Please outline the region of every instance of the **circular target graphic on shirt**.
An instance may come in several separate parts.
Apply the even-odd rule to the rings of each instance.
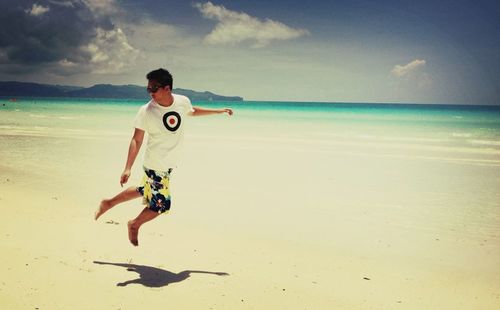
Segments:
[[[165,114],[164,113],[163,119],[163,123],[166,128],[170,131],[174,132],[180,127],[181,123],[181,118],[179,114],[176,112],[172,111]]]

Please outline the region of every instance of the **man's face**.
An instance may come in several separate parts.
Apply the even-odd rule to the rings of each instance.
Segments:
[[[151,97],[156,101],[161,100],[166,98],[170,95],[170,91],[171,91],[169,86],[161,86],[157,81],[153,80],[149,80],[148,83],[147,90]]]

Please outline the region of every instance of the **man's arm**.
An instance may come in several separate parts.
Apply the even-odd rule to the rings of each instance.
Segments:
[[[221,109],[209,109],[198,107],[193,107],[194,111],[190,112],[189,115],[194,116],[201,116],[226,113],[231,116],[233,113],[232,109],[227,108]]]
[[[140,129],[135,128],[134,134],[130,142],[127,159],[126,165],[124,170],[120,178],[120,184],[123,188],[123,184],[127,183],[131,173],[131,169],[143,142],[144,135],[144,131]]]

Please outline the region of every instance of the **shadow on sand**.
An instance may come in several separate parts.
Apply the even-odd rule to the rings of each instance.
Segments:
[[[131,284],[140,284],[147,287],[161,287],[186,280],[193,273],[209,274],[221,276],[225,276],[230,275],[224,272],[215,272],[192,270],[186,270],[178,273],[174,273],[169,271],[158,268],[148,266],[132,264],[103,262],[99,261],[94,261],[95,264],[116,266],[123,267],[130,271],[138,273],[139,278],[118,283],[117,286],[125,286]]]

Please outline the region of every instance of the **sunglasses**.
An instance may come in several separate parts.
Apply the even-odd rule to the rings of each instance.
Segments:
[[[159,89],[164,87],[165,86],[156,85],[155,86],[149,87],[147,87],[147,92],[150,93],[156,93]]]

